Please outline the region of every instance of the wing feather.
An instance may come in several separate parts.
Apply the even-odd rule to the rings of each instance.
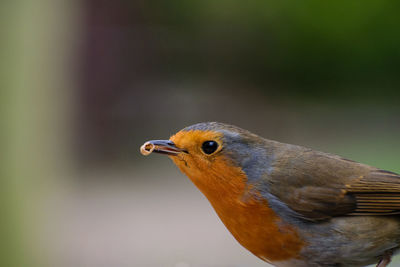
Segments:
[[[400,214],[400,176],[395,173],[383,170],[373,170],[366,176],[358,180],[353,184],[347,186],[347,192],[354,195],[356,200],[356,209],[350,215],[387,215]]]
[[[393,172],[378,169],[333,155],[304,149],[302,156],[281,158],[277,165],[277,170],[269,179],[269,190],[288,206],[306,219],[315,220],[324,220],[335,216],[354,215],[393,215],[400,214],[400,175]]]

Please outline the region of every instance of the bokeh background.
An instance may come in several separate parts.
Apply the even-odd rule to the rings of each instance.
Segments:
[[[157,155],[145,158],[138,151],[145,140],[167,138],[181,128],[202,121],[219,121],[234,124],[268,138],[301,145],[336,154],[389,170],[400,172],[400,75],[399,1],[246,1],[204,0],[200,1],[46,0],[14,0],[0,3],[0,62],[1,170],[0,203],[2,209],[0,260],[2,266],[106,267],[151,266],[195,267],[200,266],[267,266],[236,243],[224,227],[206,200],[167,158]]]

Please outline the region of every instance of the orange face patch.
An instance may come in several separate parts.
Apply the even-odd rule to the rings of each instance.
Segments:
[[[181,131],[169,139],[174,142],[177,147],[187,150],[188,154],[182,153],[177,156],[170,157],[183,173],[185,173],[208,199],[222,221],[237,240],[241,244],[254,254],[264,260],[279,261],[299,257],[299,253],[304,244],[295,230],[292,226],[284,223],[269,206],[268,202],[265,198],[258,197],[257,192],[246,185],[247,177],[240,167],[235,166],[219,151],[225,148],[222,142],[222,133],[207,131],[193,130],[195,131]],[[201,150],[201,143],[212,140],[218,142],[219,148],[214,154],[206,155]]]

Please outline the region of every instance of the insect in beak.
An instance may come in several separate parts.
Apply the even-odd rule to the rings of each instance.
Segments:
[[[180,152],[188,153],[186,150],[178,148],[172,141],[168,140],[153,140],[145,142],[141,147],[140,150],[142,154],[146,156],[149,155],[153,152],[159,153],[162,154],[166,154],[172,156],[178,155]]]

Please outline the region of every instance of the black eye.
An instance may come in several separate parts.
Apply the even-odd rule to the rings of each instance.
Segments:
[[[205,141],[202,145],[202,149],[205,154],[211,154],[216,151],[218,147],[218,143],[214,141]]]

